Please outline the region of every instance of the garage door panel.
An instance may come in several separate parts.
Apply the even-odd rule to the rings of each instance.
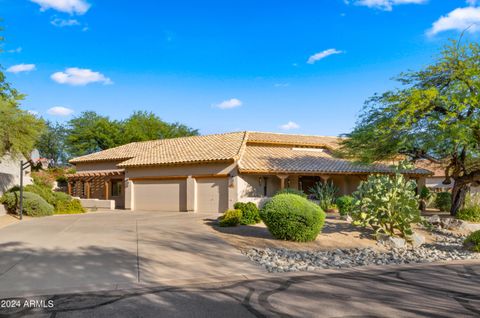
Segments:
[[[151,180],[149,181],[137,181],[134,185],[134,204],[136,210],[169,211],[186,211],[186,180]]]
[[[215,213],[224,212],[228,207],[228,178],[203,178],[196,180],[197,193],[197,211],[200,212],[217,212]]]

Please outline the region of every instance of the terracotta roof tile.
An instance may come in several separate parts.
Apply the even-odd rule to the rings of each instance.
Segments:
[[[369,166],[356,164],[350,161],[333,157],[329,151],[325,149],[299,148],[288,146],[258,145],[247,145],[246,149],[239,163],[239,172],[262,173],[336,173],[340,174],[345,173],[388,173],[393,171],[387,164],[378,164]],[[409,173],[414,174],[430,174],[429,170],[417,169]]]
[[[248,142],[252,143],[273,144],[289,145],[306,146],[312,146],[325,147],[335,149],[339,147],[339,142],[343,139],[339,137],[323,136],[301,135],[286,134],[276,133],[252,132],[248,132]]]

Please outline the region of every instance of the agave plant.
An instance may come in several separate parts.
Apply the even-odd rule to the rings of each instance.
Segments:
[[[312,194],[314,195],[315,199],[319,201],[319,206],[325,211],[330,209],[334,206],[337,194],[339,190],[332,182],[328,182],[324,183],[318,181],[314,186],[309,189]]]

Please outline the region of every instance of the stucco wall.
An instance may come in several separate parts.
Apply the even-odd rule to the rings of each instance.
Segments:
[[[119,169],[116,165],[122,161],[99,161],[101,162],[82,163],[78,163],[75,165],[76,171],[81,171],[100,170],[110,170]]]
[[[183,165],[175,166],[153,167],[141,167],[129,168],[125,169],[125,175],[127,179],[133,178],[150,177],[178,176],[199,175],[224,174],[230,174],[234,173],[235,167],[235,163],[211,163],[209,164],[201,164]]]
[[[0,159],[0,196],[7,190],[12,187],[20,184],[20,160],[25,160],[25,158],[15,158],[15,159],[11,157],[6,155]],[[32,184],[32,181],[30,175],[31,172],[29,167],[28,169],[24,171],[24,185]]]

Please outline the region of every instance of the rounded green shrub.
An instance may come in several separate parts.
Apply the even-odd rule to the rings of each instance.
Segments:
[[[480,230],[479,230],[472,233],[466,238],[463,245],[472,251],[476,252],[480,252]]]
[[[244,225],[255,224],[259,223],[261,221],[258,207],[252,202],[245,203],[241,202],[237,202],[234,206],[234,209],[241,210],[242,212],[242,218],[240,224]]]
[[[306,194],[301,190],[296,189],[292,188],[287,188],[277,191],[275,195],[286,194],[292,194],[300,196],[304,198],[307,198],[307,194]]]
[[[351,213],[353,209],[354,205],[354,200],[353,196],[346,195],[339,197],[336,201],[336,205],[338,208],[339,212],[341,216],[345,216]]]
[[[76,199],[71,199],[71,198],[67,200],[58,200],[56,205],[55,208],[55,214],[72,214],[85,213],[86,211],[82,206],[80,200]]]
[[[242,211],[237,209],[233,209],[235,210],[227,210],[219,219],[219,225],[223,227],[235,226],[239,225],[242,219]]]
[[[441,211],[450,211],[452,202],[452,196],[450,192],[441,192],[436,194],[435,203],[435,207],[439,209]]]
[[[472,207],[467,207],[462,209],[458,211],[456,217],[461,220],[475,222],[480,223],[480,206],[470,206]]]
[[[300,196],[286,193],[274,196],[270,201],[266,203],[260,213],[261,218],[266,225],[271,234],[278,239],[302,242],[311,241],[315,240],[324,225],[325,218],[325,214],[321,208],[317,205]]]
[[[34,193],[28,192],[23,192],[23,214],[34,217],[37,216],[43,216],[52,215],[54,212],[54,207],[48,203],[40,196]],[[3,203],[9,213],[18,213],[20,200],[20,192],[6,192],[0,200],[0,203]]]
[[[49,188],[45,186],[36,184],[32,184],[24,187],[24,191],[27,192],[34,193],[40,196],[51,205],[55,205],[55,201],[56,201],[54,194],[54,192]]]

